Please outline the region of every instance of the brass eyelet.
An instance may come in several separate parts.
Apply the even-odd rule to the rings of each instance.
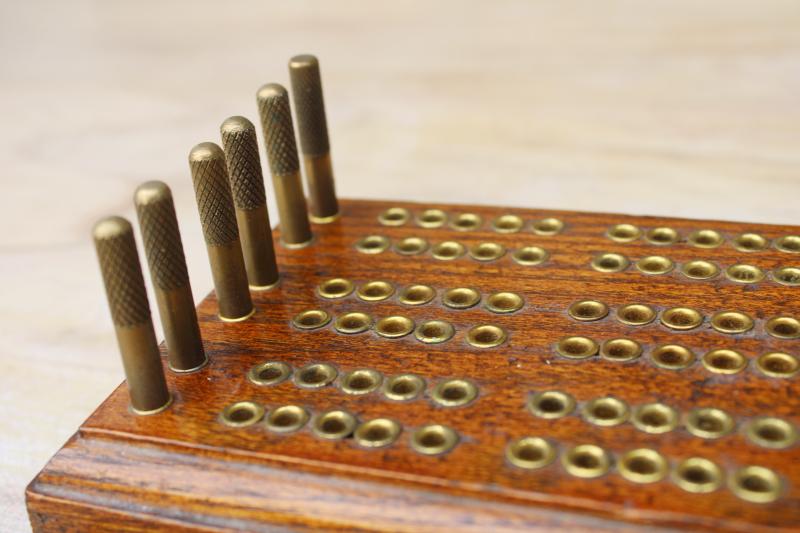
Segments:
[[[482,242],[470,247],[469,254],[472,259],[482,262],[488,262],[497,260],[504,256],[506,252],[506,248],[497,243],[491,242]]]
[[[624,270],[629,266],[630,262],[628,258],[621,254],[613,253],[603,253],[594,257],[591,263],[592,268],[598,272],[611,273],[620,272]]]
[[[692,434],[698,437],[706,439],[716,439],[729,434],[735,429],[735,423],[732,417],[723,410],[715,408],[696,408],[689,412],[685,421],[686,429]]]
[[[385,381],[383,389],[384,396],[389,400],[398,401],[407,401],[414,400],[420,396],[425,388],[425,381],[419,376],[412,374],[401,374],[392,377]]]
[[[684,307],[675,307],[663,311],[661,315],[661,323],[665,326],[671,329],[682,331],[690,330],[699,327],[703,322],[703,315],[695,309]]]
[[[590,300],[583,300],[572,303],[568,309],[568,313],[571,318],[580,321],[594,321],[599,320],[607,316],[609,312],[608,306],[600,301]]]
[[[383,381],[383,377],[380,372],[370,369],[357,369],[348,372],[341,376],[340,387],[343,392],[350,395],[362,395],[370,393],[378,389]]]
[[[472,231],[477,229],[482,225],[482,220],[479,215],[471,213],[463,213],[455,216],[450,222],[450,227],[458,231]]]
[[[743,264],[735,264],[727,268],[725,272],[726,277],[731,281],[744,284],[755,283],[762,281],[765,277],[764,272],[756,266]]]
[[[782,378],[790,378],[797,374],[800,369],[800,361],[795,357],[789,354],[780,352],[772,352],[761,355],[756,361],[756,368],[763,374],[769,377]]]
[[[406,237],[395,243],[394,248],[395,252],[401,255],[418,255],[423,253],[428,250],[429,245],[427,240],[419,237],[415,237]]]
[[[702,358],[702,362],[704,367],[711,372],[721,374],[735,374],[741,372],[747,365],[747,359],[740,353],[734,350],[728,349],[715,349],[706,353]]]
[[[722,244],[724,239],[722,237],[716,230],[704,229],[702,230],[698,230],[690,234],[688,238],[688,243],[692,246],[699,248],[709,249],[718,247]]]
[[[574,336],[570,336],[561,339],[556,345],[556,353],[564,357],[572,359],[583,359],[597,355],[599,348],[598,343],[588,337]]]
[[[268,386],[280,384],[291,376],[292,370],[288,364],[276,361],[270,361],[255,365],[248,371],[248,379],[253,383],[260,386]]]
[[[551,217],[548,217],[532,222],[532,231],[538,235],[548,236],[555,235],[561,232],[564,227],[564,223],[559,219]]]
[[[491,294],[486,301],[485,308],[491,312],[499,314],[510,314],[518,311],[524,306],[524,300],[519,294],[505,291]]]
[[[318,295],[327,299],[338,299],[343,298],[351,294],[354,290],[354,284],[349,280],[342,278],[334,278],[322,282],[317,288]]]
[[[790,447],[796,443],[798,439],[798,433],[796,428],[790,423],[779,418],[771,417],[759,417],[750,421],[746,427],[745,434],[750,441],[759,446],[772,449],[784,449]]]
[[[382,337],[394,339],[403,337],[411,333],[414,329],[414,322],[408,317],[397,315],[382,318],[376,323],[375,328],[376,333]]]
[[[265,423],[268,430],[278,433],[288,433],[296,431],[300,429],[305,425],[309,418],[308,412],[302,407],[295,405],[284,405],[271,410],[267,415]]]
[[[643,351],[642,347],[638,342],[631,339],[623,338],[608,339],[600,346],[600,353],[601,357],[607,360],[618,362],[624,362],[634,360],[640,357]]]
[[[669,432],[675,429],[679,422],[679,417],[677,411],[673,408],[667,405],[656,402],[643,404],[634,409],[631,418],[632,424],[639,430],[649,434],[660,434]]]
[[[780,497],[782,490],[782,484],[778,475],[773,471],[765,467],[752,465],[737,469],[729,479],[729,486],[732,492],[738,497],[746,501],[754,503],[769,503],[775,501]]]
[[[478,389],[476,385],[470,381],[465,379],[450,379],[438,383],[431,392],[431,397],[434,402],[443,407],[457,407],[469,404],[478,396]]]
[[[710,323],[713,329],[719,332],[729,334],[739,334],[744,333],[752,329],[754,325],[753,319],[748,315],[744,313],[733,311],[721,311],[712,316]]]
[[[411,435],[411,447],[417,452],[426,455],[438,455],[446,453],[453,449],[458,443],[459,439],[458,434],[452,429],[444,425],[430,424],[419,428]]]
[[[800,235],[790,235],[788,236],[784,236],[776,240],[774,244],[776,248],[780,251],[788,253],[800,253]]]
[[[407,287],[400,292],[398,299],[401,303],[411,306],[417,306],[424,305],[430,302],[435,298],[436,294],[435,290],[431,286],[415,284]]]
[[[359,286],[356,292],[358,298],[364,301],[371,302],[382,301],[388,299],[394,294],[395,290],[394,286],[388,282],[379,280],[377,281],[370,281]]]
[[[761,235],[754,233],[743,233],[733,239],[732,244],[736,250],[744,252],[752,252],[761,251],[765,249],[769,246],[769,242]]]
[[[427,228],[438,228],[444,225],[447,221],[448,217],[446,213],[439,209],[427,209],[420,214],[417,218],[417,224],[422,227]]]
[[[643,304],[629,304],[621,307],[617,310],[617,320],[624,324],[634,326],[641,326],[649,324],[655,320],[657,313],[651,306]]]
[[[455,333],[454,327],[448,322],[437,320],[432,320],[423,322],[417,326],[414,333],[417,340],[426,344],[436,344],[445,342],[451,339]]]
[[[506,449],[506,457],[509,463],[520,468],[529,470],[538,469],[547,466],[553,462],[556,456],[556,451],[554,446],[545,439],[537,437],[525,437],[510,443]]]
[[[651,244],[659,246],[668,246],[676,243],[680,238],[677,231],[669,227],[658,227],[648,230],[645,234],[645,239]]]
[[[527,402],[527,407],[532,414],[538,417],[546,419],[555,419],[562,418],[570,414],[574,411],[576,404],[575,400],[570,394],[560,391],[552,390],[539,392],[530,396]]]
[[[645,448],[639,448],[625,453],[619,460],[618,468],[622,477],[634,483],[647,484],[660,481],[668,474],[668,462],[661,454],[654,450]]]
[[[658,367],[671,370],[681,370],[687,368],[693,364],[695,360],[695,354],[690,350],[683,346],[675,344],[660,345],[652,351],[650,355],[652,362]]]
[[[629,418],[630,412],[628,405],[623,401],[617,398],[610,396],[590,400],[583,406],[583,418],[588,422],[595,425],[607,427],[616,426],[625,422]]]
[[[625,223],[623,224],[617,224],[612,226],[607,230],[606,234],[608,238],[616,242],[631,242],[637,239],[641,236],[642,232],[637,226]]]
[[[505,330],[498,326],[485,324],[472,327],[467,333],[466,337],[467,343],[476,348],[491,348],[496,347],[504,343],[507,339],[507,334]]]
[[[511,258],[518,264],[526,266],[535,266],[543,263],[548,259],[549,255],[544,249],[537,246],[527,246],[514,251]]]
[[[481,299],[480,293],[475,289],[464,287],[460,287],[447,290],[442,296],[442,304],[453,309],[465,309],[470,308],[478,304]]]
[[[355,246],[358,251],[365,254],[380,254],[389,248],[391,244],[390,238],[380,235],[369,235],[357,241]]]
[[[370,448],[379,448],[386,447],[394,443],[399,436],[402,430],[401,425],[397,422],[391,419],[385,418],[377,418],[361,423],[356,429],[354,435],[355,442],[361,447]]]
[[[793,287],[800,286],[800,268],[796,267],[784,267],[773,270],[772,274],[773,280],[782,285]]]
[[[407,223],[411,216],[409,210],[401,207],[391,207],[382,212],[378,217],[379,223],[386,226],[401,226]]]
[[[800,320],[787,316],[778,316],[769,319],[765,325],[765,329],[768,334],[774,337],[784,339],[796,339],[800,338]]]
[[[264,415],[264,408],[260,405],[254,402],[248,401],[240,401],[229,405],[224,408],[220,416],[220,421],[227,426],[240,428],[254,425],[262,419]]]
[[[351,312],[342,315],[337,318],[334,324],[336,331],[343,334],[357,334],[365,332],[372,326],[372,319],[368,314],[359,312]]]
[[[598,446],[590,444],[581,444],[573,447],[565,452],[561,457],[561,461],[563,466],[568,473],[576,477],[589,479],[599,477],[605,474],[610,470],[611,464],[611,457],[604,449]]]
[[[680,462],[673,472],[672,477],[674,483],[684,490],[691,493],[708,493],[713,492],[720,488],[723,482],[723,473],[719,466],[707,459],[699,457],[691,457]]]
[[[317,437],[328,440],[338,440],[346,438],[352,434],[357,424],[356,418],[350,413],[344,410],[334,409],[319,413],[314,419],[312,425],[312,431]]]
[[[464,245],[456,241],[444,241],[434,246],[432,250],[432,254],[435,259],[446,261],[458,259],[466,253],[466,249]]]
[[[302,330],[312,330],[322,328],[330,322],[331,316],[326,311],[317,309],[303,311],[295,315],[292,321],[293,326]]]
[[[492,226],[495,232],[502,233],[515,233],[520,231],[524,224],[522,218],[516,215],[507,214],[498,217],[492,221]]]
[[[681,273],[688,278],[696,280],[706,280],[716,277],[719,273],[719,268],[713,263],[703,260],[694,260],[683,264],[681,269]]]
[[[316,389],[324,387],[332,383],[337,376],[338,372],[333,366],[323,363],[312,363],[301,368],[293,375],[294,382],[298,387],[308,389]]]
[[[674,267],[673,261],[663,256],[653,255],[655,256],[648,256],[641,259],[636,263],[636,268],[641,272],[648,275],[661,275],[666,274],[672,271]]]

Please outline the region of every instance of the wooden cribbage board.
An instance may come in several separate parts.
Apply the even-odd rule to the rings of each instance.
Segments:
[[[800,448],[768,449],[746,439],[743,428],[755,417],[772,416],[800,425],[797,380],[768,377],[756,369],[755,358],[770,351],[797,355],[800,341],[775,338],[764,331],[769,317],[799,315],[800,289],[775,282],[769,272],[798,263],[799,256],[773,248],[745,253],[731,246],[731,237],[750,231],[771,240],[800,233],[797,227],[572,212],[343,200],[341,217],[330,225],[314,225],[314,244],[296,251],[278,247],[281,282],[276,289],[253,293],[256,315],[241,323],[226,323],[219,320],[213,293],[200,304],[198,312],[210,366],[184,376],[166,371],[174,405],[156,416],[133,416],[124,383],[107,399],[30,485],[27,496],[34,531],[211,530],[328,529],[501,531],[540,527],[619,530],[643,525],[738,530],[800,528]],[[695,456],[710,459],[728,476],[738,467],[761,464],[780,475],[781,496],[773,503],[753,503],[737,497],[726,485],[708,494],[687,493],[668,477],[652,484],[637,484],[622,477],[615,466],[600,478],[584,479],[568,474],[559,458],[568,447],[586,443],[600,445],[617,461],[622,454],[637,447],[658,450],[673,469],[680,460]],[[308,426],[289,435],[269,432],[262,422],[242,429],[222,425],[219,415],[229,403],[250,400],[270,409],[296,403],[314,414],[332,408],[345,408],[363,421],[384,416],[398,421],[404,429],[396,442],[386,448],[364,449],[351,439],[328,441],[315,437]],[[336,383],[314,391],[297,387],[291,379],[274,386],[258,386],[247,380],[248,369],[263,361],[282,361],[296,369],[313,362],[330,363],[341,373],[367,367],[388,376],[411,372],[427,380],[425,396],[409,402],[390,401],[379,391],[359,396],[345,394]],[[307,309],[323,309],[335,317],[358,310],[377,318],[402,314],[418,323],[437,318],[455,325],[456,335],[446,343],[427,345],[410,336],[388,340],[371,331],[353,335],[338,333],[331,324],[307,332],[292,327],[292,317]],[[740,262],[760,267],[768,276],[759,283],[740,284],[725,278],[724,271],[711,280],[691,281],[676,269],[665,275],[645,275],[632,264],[622,272],[604,273],[590,268],[591,259],[603,251],[623,254],[632,260],[659,254],[681,264],[700,258],[724,268]],[[580,413],[587,400],[612,394],[632,407],[654,401],[673,406],[681,415],[681,423],[671,432],[649,435],[628,422],[611,427],[592,425]],[[378,254],[359,254],[354,244],[367,235],[384,235],[394,242],[416,235],[433,244],[452,239],[469,246],[486,241],[504,245],[509,251],[497,261],[479,262],[466,255],[451,261],[436,260],[430,252],[406,257],[390,249]],[[335,300],[321,299],[315,288],[329,278],[345,278],[359,285],[371,280],[386,280],[399,289],[413,283],[435,287],[438,296],[429,304],[413,307],[398,303],[397,292],[386,301],[364,302],[354,294]],[[563,337],[578,335],[602,341],[623,336],[640,342],[644,355],[624,364],[595,356],[577,361],[557,355],[553,346]],[[702,326],[679,332],[656,321],[644,326],[627,326],[616,320],[615,309],[630,303],[646,303],[658,311],[686,305],[703,313]],[[396,228],[379,224],[378,215],[390,207],[406,207],[414,216],[428,208],[481,215],[483,225],[474,231],[420,227],[413,219]],[[452,287],[473,287],[485,298],[496,291],[512,291],[525,298],[522,310],[506,315],[489,312],[482,304],[459,311],[442,306],[441,293]],[[560,455],[548,466],[530,471],[513,466],[504,455],[509,442],[529,435],[546,438]],[[689,433],[683,425],[686,413],[698,407],[715,407],[730,413],[737,425],[731,435],[705,440]],[[429,423],[446,424],[461,436],[457,447],[442,456],[425,456],[413,450],[408,440],[415,429]],[[553,421],[535,416],[525,407],[532,392],[555,389],[569,393],[579,402],[572,414]],[[479,387],[479,397],[468,405],[450,408],[436,406],[429,397],[432,386],[447,378],[468,378]],[[645,229],[667,226],[680,232],[679,243],[657,247],[640,238],[623,244],[606,237],[608,227],[622,222]],[[736,349],[749,360],[746,369],[734,375],[712,373],[699,362],[703,353],[716,348]],[[698,359],[683,371],[658,368],[648,356],[657,345],[674,343],[691,349]],[[755,328],[744,334],[723,334],[711,328],[708,318],[722,309],[745,312],[755,320]],[[508,333],[507,341],[495,348],[475,348],[464,341],[469,327],[496,324]],[[566,311],[574,301],[596,299],[611,308],[607,317],[590,323],[573,320]],[[713,250],[689,246],[685,236],[703,227],[719,231],[726,241]],[[549,252],[548,260],[536,266],[517,265],[510,253],[524,246],[540,246]],[[526,223],[521,232],[505,234],[494,231],[489,223],[501,214],[518,214]],[[566,224],[558,235],[542,236],[530,231],[530,222],[555,216]]]

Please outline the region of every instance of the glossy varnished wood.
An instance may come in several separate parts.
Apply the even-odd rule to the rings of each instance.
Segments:
[[[717,407],[728,411],[740,423],[759,415],[774,415],[799,424],[796,379],[770,379],[754,371],[754,357],[770,351],[796,353],[800,341],[771,338],[762,330],[765,319],[778,314],[800,315],[800,290],[767,280],[744,286],[719,276],[709,281],[690,281],[677,272],[649,277],[631,267],[620,273],[599,273],[588,267],[594,253],[621,252],[633,260],[659,253],[679,263],[703,258],[724,266],[743,262],[769,270],[798,263],[798,256],[771,249],[750,253],[736,251],[728,241],[741,232],[754,231],[769,239],[800,232],[796,227],[467,206],[437,206],[344,200],[342,217],[330,225],[315,225],[315,243],[301,250],[278,250],[282,279],[277,289],[252,295],[258,311],[248,322],[224,323],[217,318],[213,294],[198,306],[202,332],[211,363],[203,371],[187,375],[167,374],[176,401],[166,412],[145,418],[129,413],[125,384],[112,394],[30,485],[27,504],[36,531],[78,530],[104,523],[120,529],[257,530],[271,527],[308,528],[496,530],[562,526],[619,530],[623,523],[738,530],[800,527],[800,453],[797,446],[784,450],[765,450],[747,441],[740,431],[713,441],[694,437],[681,427],[664,435],[648,435],[628,424],[607,428],[594,427],[577,415],[550,421],[534,417],[523,407],[530,392],[549,389],[568,391],[580,402],[611,394],[633,405],[659,400],[683,412],[695,407]],[[658,450],[673,463],[691,456],[707,457],[726,469],[757,463],[779,472],[787,487],[779,500],[770,504],[747,503],[725,487],[711,494],[688,494],[668,480],[641,486],[625,480],[614,470],[597,480],[570,477],[557,462],[536,472],[510,467],[502,453],[509,441],[528,435],[550,438],[561,450],[570,445],[593,442],[616,454],[642,446]],[[467,406],[447,409],[434,406],[427,397],[404,403],[389,402],[379,393],[350,397],[334,386],[310,392],[289,382],[261,388],[245,379],[249,367],[266,360],[284,361],[296,368],[311,362],[331,362],[340,372],[369,367],[388,375],[414,371],[431,385],[447,377],[471,378],[480,388],[479,398]],[[261,424],[241,429],[225,427],[217,418],[226,404],[249,399],[270,408],[294,402],[316,412],[333,407],[347,408],[362,420],[388,416],[403,424],[403,434],[393,446],[378,450],[360,449],[351,439],[330,443],[314,437],[308,428],[285,436],[269,433]],[[744,372],[729,376],[709,373],[699,362],[680,372],[656,368],[646,357],[627,363],[613,363],[597,357],[574,362],[554,355],[553,344],[564,335],[586,335],[599,341],[624,336],[641,342],[647,351],[659,343],[680,343],[694,350],[698,356],[713,348],[735,348],[751,360]],[[292,328],[290,321],[297,312],[320,307],[335,316],[355,309],[379,318],[399,313],[415,320],[444,319],[456,326],[455,338],[440,345],[424,345],[410,336],[390,341],[371,332],[355,335],[337,334],[331,325],[309,333]],[[356,252],[354,242],[368,234],[386,235],[394,241],[407,236],[421,236],[433,243],[454,239],[468,245],[491,240],[512,250],[531,244],[548,250],[550,259],[538,267],[517,265],[508,254],[495,262],[481,263],[466,256],[446,263],[427,254],[407,257],[390,250],[373,256]],[[567,316],[568,304],[583,298],[599,299],[613,308],[629,303],[647,303],[659,310],[680,305],[695,307],[707,317],[702,327],[679,333],[655,323],[640,327],[623,326],[611,316],[593,323],[579,323]],[[314,293],[319,282],[332,277],[346,277],[357,284],[381,278],[400,288],[411,283],[431,284],[439,294],[431,304],[409,308],[393,298],[383,302],[362,302],[353,295],[341,300],[324,300]],[[412,221],[401,227],[379,226],[377,215],[394,204],[418,213],[429,207],[480,214],[485,222],[478,232],[420,228]],[[441,306],[442,290],[459,286],[474,287],[484,295],[503,290],[518,292],[526,300],[522,311],[498,316],[479,306],[463,311]],[[459,432],[462,442],[441,458],[415,454],[408,442],[413,429],[427,423],[445,423]],[[684,235],[679,244],[660,248],[643,242],[614,243],[603,235],[609,226],[623,221],[647,228],[669,225]],[[491,231],[490,220],[504,213],[520,214],[527,222],[552,215],[567,224],[559,236],[537,236],[527,228],[512,235]],[[719,310],[742,310],[756,319],[756,328],[744,335],[724,335],[709,328],[708,317]],[[509,333],[508,341],[498,348],[474,349],[464,339],[469,326],[496,323]],[[718,229],[727,239],[721,247],[707,250],[688,246],[684,237],[698,228]]]

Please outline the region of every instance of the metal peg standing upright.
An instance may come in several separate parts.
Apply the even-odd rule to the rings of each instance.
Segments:
[[[309,193],[311,218],[316,223],[327,223],[336,219],[339,213],[330,154],[330,150],[319,63],[314,55],[299,55],[292,58],[289,63],[289,70],[304,166]]]
[[[279,210],[281,242],[288,248],[298,248],[308,245],[313,238],[308,217],[306,200],[304,196],[299,170],[299,163],[288,94],[285,88],[278,84],[266,84],[257,91],[257,100],[269,164]]]
[[[167,388],[159,350],[152,323],[147,296],[131,224],[122,217],[109,217],[99,221],[93,228],[93,237],[127,381],[132,409],[135,413],[144,415],[157,413],[167,408],[171,402],[171,396]]]
[[[266,196],[257,143],[255,128],[249,120],[239,115],[227,119],[223,122],[220,129],[241,240],[244,259],[250,286],[252,290],[265,290],[273,287],[277,284],[279,276],[266,201]]]
[[[190,152],[189,161],[195,192],[214,282],[219,308],[219,315],[222,320],[232,322],[246,319],[255,313],[249,291],[247,278],[226,168],[223,150],[214,143],[207,142],[196,145]]]
[[[137,188],[134,197],[145,249],[168,350],[169,367],[176,372],[188,372],[196,370],[205,365],[207,358],[203,347],[178,225],[171,192],[165,183],[158,181],[149,181]]]

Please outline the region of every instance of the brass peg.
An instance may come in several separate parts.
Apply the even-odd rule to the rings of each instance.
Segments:
[[[166,341],[170,369],[177,372],[191,372],[204,366],[207,361],[198,324],[187,268],[171,191],[164,182],[150,180],[137,188],[134,197],[147,259]]]
[[[211,267],[218,302],[220,318],[224,321],[232,322],[244,320],[252,316],[254,310],[248,287],[248,283],[225,163],[224,151],[215,143],[206,142],[197,145],[190,151],[189,162],[199,211]]]
[[[171,402],[171,396],[167,388],[159,350],[152,323],[148,301],[132,227],[128,221],[120,217],[108,217],[99,221],[93,228],[93,237],[122,360],[128,386],[132,410],[139,415],[154,414],[167,408]]]
[[[221,135],[233,197],[245,264],[251,290],[265,290],[273,287],[277,284],[279,276],[266,201],[266,196],[257,143],[255,128],[249,120],[240,116],[234,116],[225,120],[220,127]]]
[[[299,55],[292,58],[289,63],[289,70],[304,166],[309,194],[311,218],[315,223],[328,223],[338,218],[339,208],[335,191],[335,186],[330,154],[330,150],[319,63],[314,55]]]
[[[257,100],[269,164],[279,212],[281,241],[287,248],[301,248],[311,243],[312,235],[299,170],[299,163],[288,94],[285,88],[278,84],[266,84],[257,91]]]

